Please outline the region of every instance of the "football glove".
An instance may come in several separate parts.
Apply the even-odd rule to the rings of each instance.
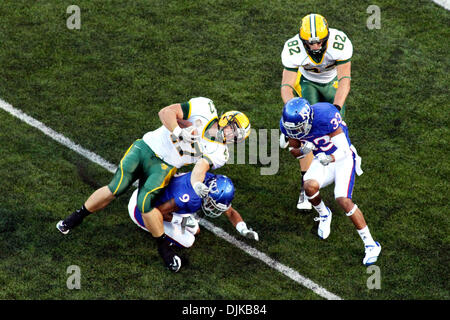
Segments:
[[[196,182],[193,186],[193,188],[195,192],[199,197],[204,198],[207,196],[210,190],[209,189],[206,185],[201,182]]]
[[[322,152],[323,153],[319,153],[317,156],[318,159],[322,165],[326,166],[330,163],[333,162],[333,157]]]
[[[252,229],[247,228],[246,224],[243,220],[236,225],[236,227],[237,231],[243,236],[247,238],[259,241],[259,236],[257,232],[252,230]]]
[[[257,232],[252,230],[251,228],[249,229],[244,229],[241,234],[247,238],[252,239],[258,241],[259,241],[259,237]]]
[[[197,141],[200,137],[199,133],[195,133],[195,131],[196,127],[192,126],[185,128],[182,129],[178,126],[173,130],[172,135],[173,135],[172,140],[173,140],[175,136],[179,141],[184,141],[190,143]]]
[[[303,154],[304,155],[308,154],[309,153],[313,150],[314,150],[315,147],[313,143],[308,141],[306,141],[300,149],[300,150]]]

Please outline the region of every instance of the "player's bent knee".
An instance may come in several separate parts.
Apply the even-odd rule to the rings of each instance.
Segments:
[[[319,191],[320,187],[319,183],[315,180],[310,179],[310,180],[305,181],[303,186],[307,195],[307,196],[311,196],[315,194]]]

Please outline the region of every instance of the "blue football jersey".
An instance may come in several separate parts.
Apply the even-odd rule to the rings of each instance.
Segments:
[[[195,192],[190,182],[191,172],[175,176],[170,180],[169,184],[158,197],[155,202],[154,207],[156,207],[172,199],[173,198],[179,209],[176,213],[181,214],[194,213],[201,209],[202,200]],[[134,212],[134,216],[139,224],[145,228],[145,225],[140,211],[136,205]],[[208,172],[207,171],[205,178],[206,180],[215,175]]]
[[[348,129],[339,112],[332,104],[325,102],[320,102],[311,106],[314,113],[311,130],[308,134],[300,139],[302,141],[309,141],[315,144],[315,148],[313,151],[313,155],[323,152],[327,154],[331,154],[335,152],[337,148],[331,141],[329,134],[334,133],[340,126],[346,136],[349,145],[351,145],[350,139],[348,133]],[[289,137],[285,129],[282,124],[282,119],[280,119],[280,130],[285,136]]]
[[[175,202],[179,209],[177,213],[181,214],[190,213],[194,213],[201,209],[202,200],[195,192],[192,185],[190,180],[191,176],[191,172],[183,174],[174,177],[170,180],[169,185],[165,188],[163,192],[157,199],[155,203],[155,207],[168,201],[173,198]],[[208,172],[206,172],[205,180],[214,175]]]

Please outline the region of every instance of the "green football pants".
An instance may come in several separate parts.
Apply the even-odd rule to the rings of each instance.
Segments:
[[[161,192],[164,187],[167,186],[170,180],[176,172],[176,168],[162,161],[143,140],[138,139],[131,145],[122,158],[114,176],[108,186],[111,192],[117,197],[124,193],[138,178],[139,180],[139,189],[137,203],[139,210],[143,213],[149,212],[154,206],[155,199]]]

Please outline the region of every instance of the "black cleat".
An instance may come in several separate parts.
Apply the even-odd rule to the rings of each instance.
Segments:
[[[60,232],[64,234],[68,234],[70,230],[65,224],[63,220],[61,220],[57,223],[56,227]]]

